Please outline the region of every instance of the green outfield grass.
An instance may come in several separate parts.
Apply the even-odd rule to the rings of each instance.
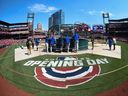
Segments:
[[[54,59],[58,57],[56,56],[51,56],[43,55],[45,56],[40,56],[33,58],[16,62],[14,62],[14,50],[17,46],[16,45],[8,47],[7,49],[0,57],[0,73],[13,84],[18,87],[37,96],[95,96],[95,94],[103,92],[107,90],[109,90],[117,86],[127,80],[128,80],[128,66],[127,68],[128,62],[128,44],[122,43],[120,42],[117,44],[121,45],[121,49],[122,57],[121,59],[118,59],[106,57],[104,58],[107,58],[109,62],[108,64],[104,64],[100,65],[101,67],[101,71],[100,75],[101,74],[107,73],[105,75],[101,75],[86,83],[78,86],[69,87],[68,89],[58,89],[49,87],[42,84],[37,81],[34,77],[34,70],[35,66],[27,67],[22,65],[29,60],[42,60],[42,61],[46,59]],[[105,56],[94,55],[88,54],[85,54],[76,56],[78,58],[89,58],[93,59],[98,58],[102,58]],[[89,65],[84,65],[87,66]]]

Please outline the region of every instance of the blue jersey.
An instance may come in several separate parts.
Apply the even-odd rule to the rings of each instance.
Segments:
[[[79,37],[77,33],[75,33],[74,38],[75,41],[79,40]]]
[[[50,37],[50,44],[53,45],[55,44],[55,40],[53,36],[51,39]]]
[[[45,43],[48,43],[49,39],[47,36],[45,39]]]
[[[71,43],[70,42],[70,39],[67,35],[65,39],[67,44]]]
[[[111,37],[109,37],[108,40],[108,44],[111,45],[112,45],[113,41]]]
[[[40,45],[38,44],[40,43],[38,38],[36,38],[35,41],[36,46]]]

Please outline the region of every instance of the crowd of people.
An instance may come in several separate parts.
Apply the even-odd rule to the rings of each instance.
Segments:
[[[71,50],[69,49],[75,50],[77,52],[79,48],[78,44],[79,46],[79,37],[78,33],[75,33],[72,38],[70,38],[67,33],[66,36],[60,35],[60,38],[59,36],[58,40],[53,36],[55,35],[50,35],[46,36],[45,43],[46,48],[46,52],[54,52],[58,51],[63,52],[64,51],[68,52]],[[74,46],[72,49],[70,46],[70,44],[74,44]],[[72,39],[72,41],[75,43],[71,43],[71,40]]]
[[[117,41],[116,43],[116,38],[114,37],[108,36],[106,39],[106,44],[108,44],[109,48],[109,50],[112,50],[112,44],[113,46],[113,50],[117,49],[115,48]],[[92,51],[94,49],[94,45],[95,39],[94,35],[91,35],[91,39],[90,42],[91,40]]]
[[[33,38],[28,38],[26,42],[26,44],[28,51],[28,55],[32,54],[31,53],[31,50],[35,48],[34,47],[36,44],[36,49],[38,52],[38,47],[40,43],[40,39],[39,38],[31,39]]]
[[[77,52],[79,49],[79,37],[78,33],[75,33],[72,38],[68,36],[68,34],[65,35],[67,36],[60,35],[60,36],[57,40],[56,37],[53,35],[47,35],[45,39],[45,46],[46,52],[57,52],[55,51],[63,52],[64,51],[69,52],[70,50],[70,49],[75,52]],[[34,49],[34,45],[36,45],[36,49],[38,52],[38,47],[40,43],[40,39],[38,38],[33,38],[35,39],[29,38],[28,38],[26,42],[26,44],[28,51],[29,56],[31,54],[31,50]],[[70,47],[71,43],[73,47],[73,48]]]
[[[46,52],[59,52],[57,51],[62,52],[70,52],[68,51],[77,52],[79,49],[79,36],[77,32],[72,36],[74,37],[69,37],[67,33],[66,36],[60,35],[60,37],[56,39],[57,38],[53,35],[47,35],[45,39],[45,48]],[[36,46],[36,50],[38,51],[38,47],[40,43],[40,39],[39,38],[31,39],[33,38],[28,38],[26,42],[26,45],[28,50],[28,54],[31,54],[31,49],[34,49],[34,45]],[[116,48],[115,49],[116,43],[116,38],[109,36],[108,36],[106,40],[107,45],[108,43],[109,49],[110,50],[112,50],[112,47],[114,51]],[[90,39],[92,48],[92,50],[94,49],[94,45],[95,39],[94,34],[92,34]],[[112,46],[113,44],[113,48]]]
[[[113,46],[113,50],[115,50],[116,42],[116,38],[109,36],[108,37],[106,42],[109,46],[109,50],[112,50],[112,44]]]

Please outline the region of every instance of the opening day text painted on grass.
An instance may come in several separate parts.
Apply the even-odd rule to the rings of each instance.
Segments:
[[[101,71],[100,63],[101,64],[106,64],[110,62],[106,59],[108,58],[102,58],[94,59],[86,58],[86,63],[90,66],[84,66],[84,62],[85,63],[83,58],[79,59],[74,57],[65,57],[61,56],[63,57],[58,57],[54,60],[50,60],[38,61],[30,60],[25,63],[24,66],[35,66],[34,72],[35,74],[34,76],[36,80],[45,85],[50,87],[57,88],[65,89],[69,87],[70,86],[77,86],[85,83],[91,80],[95,77],[99,75]]]
[[[84,66],[83,60],[81,59],[69,57],[62,57],[58,57],[58,61],[56,58],[56,60],[52,60],[38,61],[30,60],[25,63],[24,66],[33,66],[48,67],[77,67]],[[109,63],[107,59],[108,58],[101,58],[93,59],[87,58],[85,59],[88,66],[89,65],[93,65],[100,64],[98,65],[102,64],[105,64]],[[64,60],[62,59],[64,58]]]

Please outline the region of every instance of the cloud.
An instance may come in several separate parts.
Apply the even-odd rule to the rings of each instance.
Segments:
[[[80,10],[82,13],[88,15],[86,14],[93,15],[97,15],[97,11],[93,10],[87,11],[84,9],[80,9]]]
[[[93,11],[95,10],[91,11],[88,11],[88,14],[91,15],[96,15],[97,13],[97,11]]]
[[[47,6],[43,4],[35,3],[37,4],[33,4],[33,5],[28,7],[29,10],[33,12],[42,12],[46,13],[57,10],[57,8],[53,6]]]
[[[100,15],[104,13],[109,13],[109,16],[114,16],[111,12],[103,11],[99,11],[91,10],[93,11],[88,11],[88,14],[93,16],[94,15]]]

